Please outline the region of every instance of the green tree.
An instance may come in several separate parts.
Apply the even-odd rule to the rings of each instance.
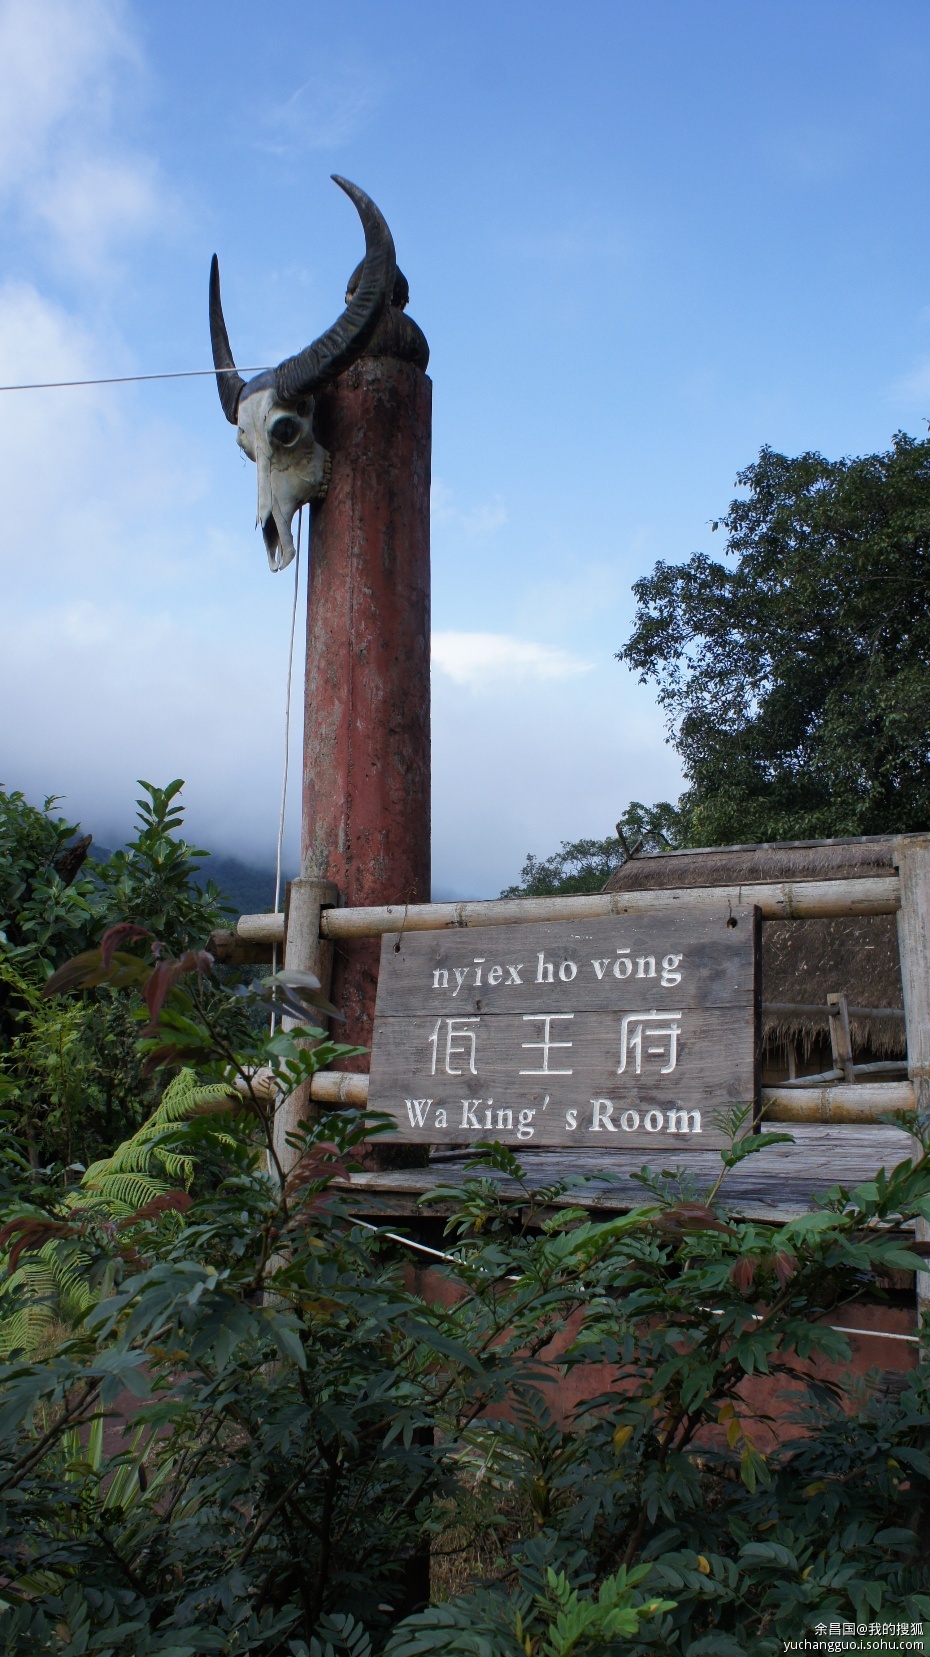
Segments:
[[[140,780],[144,796],[137,800],[137,831],[126,847],[113,853],[96,871],[103,893],[101,908],[104,926],[118,920],[129,920],[155,931],[167,947],[176,951],[204,945],[210,933],[227,919],[231,910],[217,884],[210,879],[201,885],[201,864],[210,854],[186,841],[182,833],[184,811],[177,799],[185,783],[177,778],[164,789]]]
[[[0,1647],[5,1657],[191,1657],[207,1652],[246,1657],[659,1657],[773,1657],[819,1621],[930,1618],[930,1372],[923,1355],[899,1396],[850,1395],[809,1359],[848,1357],[847,1313],[872,1279],[923,1265],[907,1246],[907,1222],[930,1213],[930,1163],[925,1150],[853,1191],[836,1188],[787,1225],[739,1221],[718,1202],[725,1171],[772,1141],[763,1134],[732,1141],[712,1190],[701,1194],[683,1177],[641,1175],[642,1204],[605,1223],[563,1203],[567,1183],[539,1190],[509,1148],[485,1144],[469,1181],[430,1193],[450,1213],[439,1294],[422,1299],[388,1235],[355,1223],[346,1182],[352,1152],[378,1123],[333,1111],[292,1136],[297,1160],[285,1179],[274,1150],[273,1101],[346,1053],[312,1025],[215,1050],[197,964],[162,975],[150,949],[132,957],[149,990],[170,984],[151,1039],[167,1047],[183,1029],[217,1082],[182,1073],[168,1088],[156,1117],[70,1193],[28,1168],[10,1137],[0,1141],[0,1244],[10,1256],[0,1309],[9,1348],[0,1367]],[[425,1609],[426,1583],[412,1571],[431,1537],[441,1558],[463,1521],[497,1545],[493,1578]],[[749,1390],[757,1374],[791,1385],[802,1431],[771,1446],[766,1409]],[[560,1375],[587,1364],[598,1392],[562,1423],[550,1411]],[[36,1287],[44,1282],[72,1327],[34,1354]],[[307,998],[311,987],[283,972],[263,995]],[[112,974],[130,970],[122,949],[109,956]]]
[[[502,891],[501,897],[544,896],[571,893],[591,893],[601,891],[614,870],[638,851],[667,851],[680,843],[682,831],[680,810],[666,801],[649,807],[633,800],[618,823],[616,835],[601,839],[583,839],[573,842],[562,841],[561,850],[544,859],[528,854],[518,882]]]
[[[49,997],[67,999],[103,977],[141,987],[149,1019],[141,1045],[157,1062],[177,1055],[197,1065],[175,1076],[150,1122],[70,1188],[28,1165],[11,1135],[0,1139],[0,1354],[0,1651],[7,1657],[192,1657],[211,1650],[229,1657],[498,1657],[773,1657],[819,1621],[930,1618],[930,1378],[924,1346],[900,1396],[854,1395],[809,1359],[847,1359],[846,1310],[892,1272],[920,1270],[905,1228],[930,1214],[930,1138],[922,1121],[915,1154],[852,1191],[836,1187],[787,1224],[740,1221],[719,1200],[728,1170],[787,1136],[744,1131],[747,1113],[731,1111],[719,1175],[706,1192],[688,1174],[639,1174],[643,1202],[606,1223],[563,1201],[577,1177],[540,1189],[509,1148],[485,1143],[466,1183],[435,1188],[426,1200],[450,1211],[445,1248],[430,1253],[444,1286],[427,1297],[404,1270],[395,1235],[356,1222],[347,1182],[354,1149],[385,1122],[337,1110],[302,1125],[290,1139],[297,1161],[285,1173],[274,1134],[275,1105],[324,1066],[358,1051],[329,1042],[313,1020],[323,1002],[315,979],[284,971],[244,995],[297,1019],[294,1029],[270,1037],[266,1019],[231,1043],[216,1012],[223,986],[207,991],[210,957],[192,949],[173,959],[145,929],[122,922],[48,981]],[[497,1560],[491,1579],[430,1608],[423,1564],[430,1538],[440,1559],[464,1524]],[[751,1391],[759,1374],[790,1385],[802,1433],[771,1440],[766,1402]],[[588,1365],[595,1388],[566,1422],[554,1418],[559,1376]]]
[[[736,480],[745,490],[720,521],[727,533],[727,562],[716,562],[700,552],[679,566],[661,563],[634,587],[639,611],[620,658],[656,684],[690,785],[682,798],[686,844],[715,844],[925,829],[930,818],[930,442],[898,433],[889,452],[831,462],[812,452],[792,459],[767,448]]]
[[[79,1001],[66,1005],[44,1001],[41,990],[55,968],[79,951],[92,946],[112,923],[127,919],[156,931],[172,951],[202,946],[228,913],[218,886],[201,878],[200,865],[209,854],[185,841],[179,795],[184,784],[179,779],[162,788],[143,782],[135,834],[126,847],[101,863],[86,858],[90,835],[75,839],[80,827],[57,814],[55,797],[34,808],[20,792],[0,791],[0,1093],[35,1162],[89,1163],[142,1121],[158,1097],[154,1082],[144,1071],[137,1049],[139,995],[134,989],[102,985],[86,990]]]
[[[74,841],[80,827],[55,814],[56,797],[47,797],[41,809],[31,806],[20,791],[8,792],[0,788],[0,952],[25,972],[37,967],[45,975],[88,940],[99,912],[98,887],[84,863],[90,836]]]

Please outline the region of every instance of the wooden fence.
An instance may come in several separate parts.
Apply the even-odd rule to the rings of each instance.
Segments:
[[[897,875],[546,897],[353,908],[337,908],[335,889],[325,882],[301,879],[292,883],[287,939],[284,914],[243,915],[235,928],[241,958],[246,958],[250,947],[278,945],[288,968],[317,971],[325,988],[330,974],[330,947],[334,941],[376,937],[387,933],[482,927],[558,920],[583,921],[601,917],[733,903],[758,905],[765,919],[897,915],[908,1051],[908,1079],[767,1087],[762,1090],[762,1106],[768,1121],[868,1124],[888,1112],[926,1108],[930,1098],[930,836],[904,836],[894,842]],[[322,1073],[315,1077],[311,1096],[321,1102],[363,1103],[367,1096],[367,1077]]]

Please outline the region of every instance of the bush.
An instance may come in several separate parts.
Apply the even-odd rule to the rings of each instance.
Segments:
[[[585,839],[574,842],[563,841],[560,851],[544,859],[528,854],[518,883],[503,890],[500,897],[545,896],[558,894],[599,892],[617,867],[638,851],[663,852],[680,844],[685,822],[677,808],[665,801],[649,807],[633,800],[616,826],[618,832],[601,840]]]
[[[170,948],[202,946],[226,914],[220,890],[210,881],[201,889],[198,870],[207,853],[187,843],[181,834],[180,780],[163,789],[143,782],[136,834],[127,846],[101,863],[86,860],[90,835],[75,841],[79,826],[55,815],[55,798],[46,799],[41,810],[29,805],[21,793],[0,793],[0,1095],[35,1164],[56,1161],[84,1167],[143,1121],[158,1095],[135,1049],[141,1000],[135,991],[101,984],[67,1006],[44,1002],[41,989],[53,971],[74,953],[95,944],[110,923],[127,918],[155,929]]]
[[[930,817],[930,754],[927,743],[930,643],[928,620],[930,512],[930,441],[898,432],[889,451],[831,461],[816,452],[790,457],[766,447],[735,480],[743,492],[711,527],[727,532],[722,561],[697,552],[680,564],[657,563],[651,574],[634,583],[637,616],[619,658],[656,687],[688,785],[679,802],[686,844],[695,846],[923,831]]]
[[[814,1378],[806,1361],[817,1354],[842,1364],[849,1346],[832,1324],[883,1275],[919,1266],[901,1227],[914,1214],[930,1217],[930,1162],[925,1152],[853,1191],[831,1190],[811,1213],[782,1227],[735,1221],[718,1196],[643,1172],[643,1204],[611,1222],[593,1222],[564,1185],[534,1192],[512,1152],[490,1144],[466,1186],[435,1190],[431,1200],[451,1206],[441,1299],[415,1293],[392,1240],[353,1221],[346,1180],[355,1146],[385,1125],[350,1112],[325,1114],[294,1135],[289,1172],[274,1152],[273,1102],[341,1055],[310,1020],[318,995],[286,973],[238,995],[207,984],[197,953],[174,960],[124,926],[52,980],[52,991],[100,973],[136,977],[151,1020],[142,1038],[149,1060],[200,1057],[171,1083],[152,1122],[68,1191],[7,1144],[0,1159],[7,1275],[4,1328],[19,1316],[19,1348],[0,1369],[0,1651],[11,1653],[314,1653],[568,1657],[568,1653],[772,1654],[822,1621],[930,1617],[930,1372],[923,1362],[896,1399]],[[494,1562],[484,1578],[443,1603],[427,1605],[426,1554],[479,1543]],[[256,1028],[237,1046],[213,1034],[217,995],[304,1016],[296,1030],[271,1037]],[[795,1422],[771,1450],[747,1384],[762,1374],[793,1388]],[[566,1422],[552,1413],[558,1378],[594,1361],[614,1378]],[[70,1285],[81,1293],[55,1305],[58,1337],[30,1355],[26,1312]],[[738,1137],[737,1117],[720,1174],[780,1136]]]

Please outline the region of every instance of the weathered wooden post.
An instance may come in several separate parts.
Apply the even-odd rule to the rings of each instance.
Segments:
[[[912,1084],[916,1111],[926,1119],[930,1113],[930,835],[910,835],[895,839],[894,852],[900,880],[900,906],[897,923],[906,1026],[908,1074]],[[918,1321],[930,1308],[930,1272],[919,1272],[917,1276]],[[930,1223],[919,1219],[916,1223],[917,1241],[930,1241]]]
[[[320,937],[320,916],[323,908],[334,906],[339,898],[332,882],[301,878],[289,884],[284,965],[286,970],[315,972],[327,994],[332,970],[332,946]],[[294,1152],[287,1143],[287,1137],[309,1113],[309,1086],[304,1084],[279,1103],[275,1113],[274,1128],[275,1151],[282,1167],[288,1168],[294,1160]],[[295,1021],[285,1018],[284,1027],[288,1027]]]
[[[431,385],[427,376],[428,346],[421,331],[396,303],[387,308],[365,353],[317,401],[316,432],[333,460],[327,497],[313,508],[309,575],[304,740],[302,879],[333,882],[344,905],[421,903],[430,899],[430,600],[429,499],[431,438]],[[377,939],[340,940],[334,951],[331,997],[347,1019],[334,1033],[343,1040],[370,1047],[379,955]],[[406,284],[399,275],[393,298],[406,300]]]
[[[349,281],[345,309],[334,325],[297,354],[245,381],[236,368],[223,315],[218,263],[214,255],[209,288],[210,332],[220,403],[241,448],[256,464],[259,520],[271,569],[284,570],[296,555],[291,524],[301,506],[313,505],[308,602],[301,876],[291,890],[285,967],[316,972],[328,990],[330,951],[320,943],[320,910],[331,904],[418,903],[430,898],[430,627],[429,514],[431,400],[426,339],[404,312],[408,296],[388,225],[372,200],[351,181],[332,175],[357,208],[365,235],[365,256]],[[353,1044],[370,1045],[377,977],[378,946],[367,938],[341,946],[332,965],[332,994],[347,1016],[340,1033]],[[283,1161],[283,1138],[305,1105],[297,1096],[279,1114],[276,1134]]]

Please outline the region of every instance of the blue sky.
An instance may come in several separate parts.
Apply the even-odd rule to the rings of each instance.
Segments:
[[[331,323],[361,246],[357,219],[327,175],[342,171],[370,192],[390,220],[416,318],[431,341],[434,388],[434,869],[437,894],[490,895],[516,876],[527,850],[546,855],[564,838],[608,833],[627,800],[675,796],[681,779],[652,696],[613,659],[632,619],[631,583],[657,561],[720,548],[708,529],[761,445],[839,455],[886,446],[897,427],[921,434],[930,415],[930,238],[926,89],[930,75],[930,11],[916,0],[733,4],[701,0],[368,4],[149,0],[0,0],[0,382],[205,366],[208,258],[219,251],[232,346],[243,365],[279,360]],[[36,798],[53,791],[106,842],[127,832],[137,777],[186,776],[190,827],[208,845],[266,863],[273,860],[280,786],[290,576],[271,576],[254,523],[254,482],[208,381],[0,396],[0,779]],[[297,843],[296,786],[287,830],[292,862]]]

